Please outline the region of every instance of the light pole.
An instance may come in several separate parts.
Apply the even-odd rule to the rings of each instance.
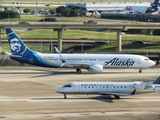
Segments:
[[[151,28],[151,34],[150,32],[151,36],[151,40],[152,42],[153,36],[152,38],[153,34],[153,30]],[[153,19],[148,19],[148,21],[152,23],[153,21]]]
[[[9,16],[10,18],[9,14],[9,10],[8,13],[8,23],[10,21]]]
[[[53,33],[52,32],[53,28],[51,26],[51,45],[50,50],[52,54],[53,48],[52,35]]]
[[[83,52],[83,39],[82,41],[82,54]]]

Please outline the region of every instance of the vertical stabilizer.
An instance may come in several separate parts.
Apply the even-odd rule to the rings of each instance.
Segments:
[[[6,28],[6,32],[8,40],[8,42],[10,46],[11,53],[14,55],[17,55],[30,54],[30,50],[28,48],[18,36],[11,28]]]
[[[159,1],[160,0],[155,0],[154,3],[158,3]]]
[[[153,83],[154,84],[160,84],[160,76],[157,78],[156,79]]]

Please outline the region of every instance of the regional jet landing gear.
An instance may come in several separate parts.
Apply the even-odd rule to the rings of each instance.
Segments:
[[[139,73],[142,73],[142,69],[139,69]]]
[[[76,68],[76,71],[79,75],[81,73],[81,69],[80,68]]]
[[[115,95],[113,96],[117,99],[120,99],[120,96]]]
[[[65,93],[64,95],[64,99],[68,98],[67,97]]]

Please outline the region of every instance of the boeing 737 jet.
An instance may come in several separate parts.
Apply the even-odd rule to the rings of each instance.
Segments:
[[[138,94],[148,93],[158,91],[160,90],[160,75],[155,81],[151,82],[136,81],[134,82],[71,82],[58,89],[56,92],[59,93],[64,94],[64,98],[66,98],[66,94],[92,94],[109,95],[113,95],[118,99],[121,97],[119,96],[124,96]]]
[[[125,10],[126,10],[131,13],[142,13],[140,14],[145,13],[152,13],[158,11],[158,7],[160,7],[160,5],[159,0],[155,0],[154,2],[149,5],[148,3],[148,5],[144,5],[142,6],[141,4],[137,5],[125,6]]]
[[[32,64],[33,65],[45,67],[56,68],[64,67],[65,68],[72,68],[76,69],[77,73],[81,73],[81,68],[87,69],[90,72],[102,72],[104,67],[107,68],[111,67],[114,68],[139,68],[139,72],[141,73],[143,68],[144,69],[155,65],[155,62],[144,56],[139,55],[123,54],[61,54],[59,50],[55,47],[57,54],[46,54],[35,51],[32,50],[27,47],[23,42],[16,34],[11,28],[6,28],[6,32],[7,34],[8,40],[10,47],[11,53],[6,52],[10,57],[12,59],[18,61],[22,63]]]

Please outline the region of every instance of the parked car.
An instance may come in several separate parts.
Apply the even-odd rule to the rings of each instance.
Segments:
[[[50,4],[46,4],[46,6],[50,6]]]
[[[143,44],[145,43],[141,40],[136,40],[138,41],[133,41],[132,44]]]
[[[29,25],[30,23],[23,21],[18,23],[20,25]]]
[[[96,24],[98,23],[93,20],[89,20],[89,21],[83,23],[86,24]]]

